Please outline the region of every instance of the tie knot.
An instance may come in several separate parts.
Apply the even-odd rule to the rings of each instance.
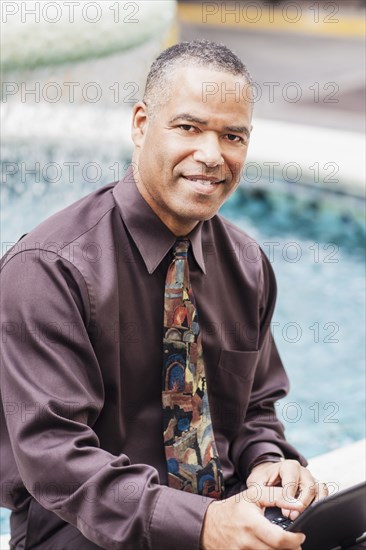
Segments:
[[[188,239],[178,239],[175,244],[173,250],[173,251],[175,258],[181,257],[183,258],[187,256],[188,249],[190,243]]]

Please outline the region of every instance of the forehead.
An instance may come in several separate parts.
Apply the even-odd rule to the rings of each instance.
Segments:
[[[234,75],[230,73],[196,66],[177,68],[172,74],[167,84],[170,89],[169,99],[165,106],[169,113],[193,111],[208,116],[217,116],[234,118],[240,116],[251,117],[252,105],[250,98],[250,87],[241,75]]]

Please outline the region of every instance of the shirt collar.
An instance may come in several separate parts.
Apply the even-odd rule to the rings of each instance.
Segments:
[[[116,202],[121,212],[122,218],[143,259],[149,274],[153,273],[165,256],[173,246],[177,238],[160,219],[151,208],[141,195],[136,185],[133,175],[132,165],[130,165],[121,181],[117,183],[113,190],[113,194]],[[199,222],[197,225],[186,237],[190,240],[194,257],[201,270],[206,273],[202,247],[202,228],[203,222]]]

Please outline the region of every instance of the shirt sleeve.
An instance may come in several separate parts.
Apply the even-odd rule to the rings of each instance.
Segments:
[[[260,328],[258,359],[248,408],[241,428],[232,446],[232,457],[240,477],[245,481],[253,467],[264,460],[258,460],[264,455],[272,455],[297,460],[304,466],[308,465],[306,459],[291,445],[285,440],[284,427],[276,416],[275,403],[287,395],[289,388],[289,381],[278,352],[270,328],[276,297],[276,283],[274,274],[268,259],[262,251],[262,274],[259,288],[260,292],[259,308]]]
[[[284,456],[279,454],[273,453],[268,453],[260,455],[249,465],[248,470],[249,475],[253,469],[257,466],[263,463],[273,462],[273,463],[281,461],[282,457]]]
[[[213,500],[160,485],[157,469],[145,464],[132,464],[124,453],[116,456],[101,448],[97,434],[93,429],[104,406],[104,391],[102,375],[88,332],[90,317],[89,290],[83,276],[72,263],[47,251],[43,258],[38,248],[37,253],[19,253],[6,262],[1,272],[3,343],[1,393],[7,411],[6,422],[17,467],[26,489],[44,507],[79,529],[84,536],[105,549],[159,549],[164,550],[198,548],[204,513]]]

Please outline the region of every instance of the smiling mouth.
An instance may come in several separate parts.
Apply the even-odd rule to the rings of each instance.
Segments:
[[[218,185],[224,183],[225,179],[219,180],[218,178],[214,178],[199,176],[183,176],[186,180],[198,183],[207,187],[212,186]]]

